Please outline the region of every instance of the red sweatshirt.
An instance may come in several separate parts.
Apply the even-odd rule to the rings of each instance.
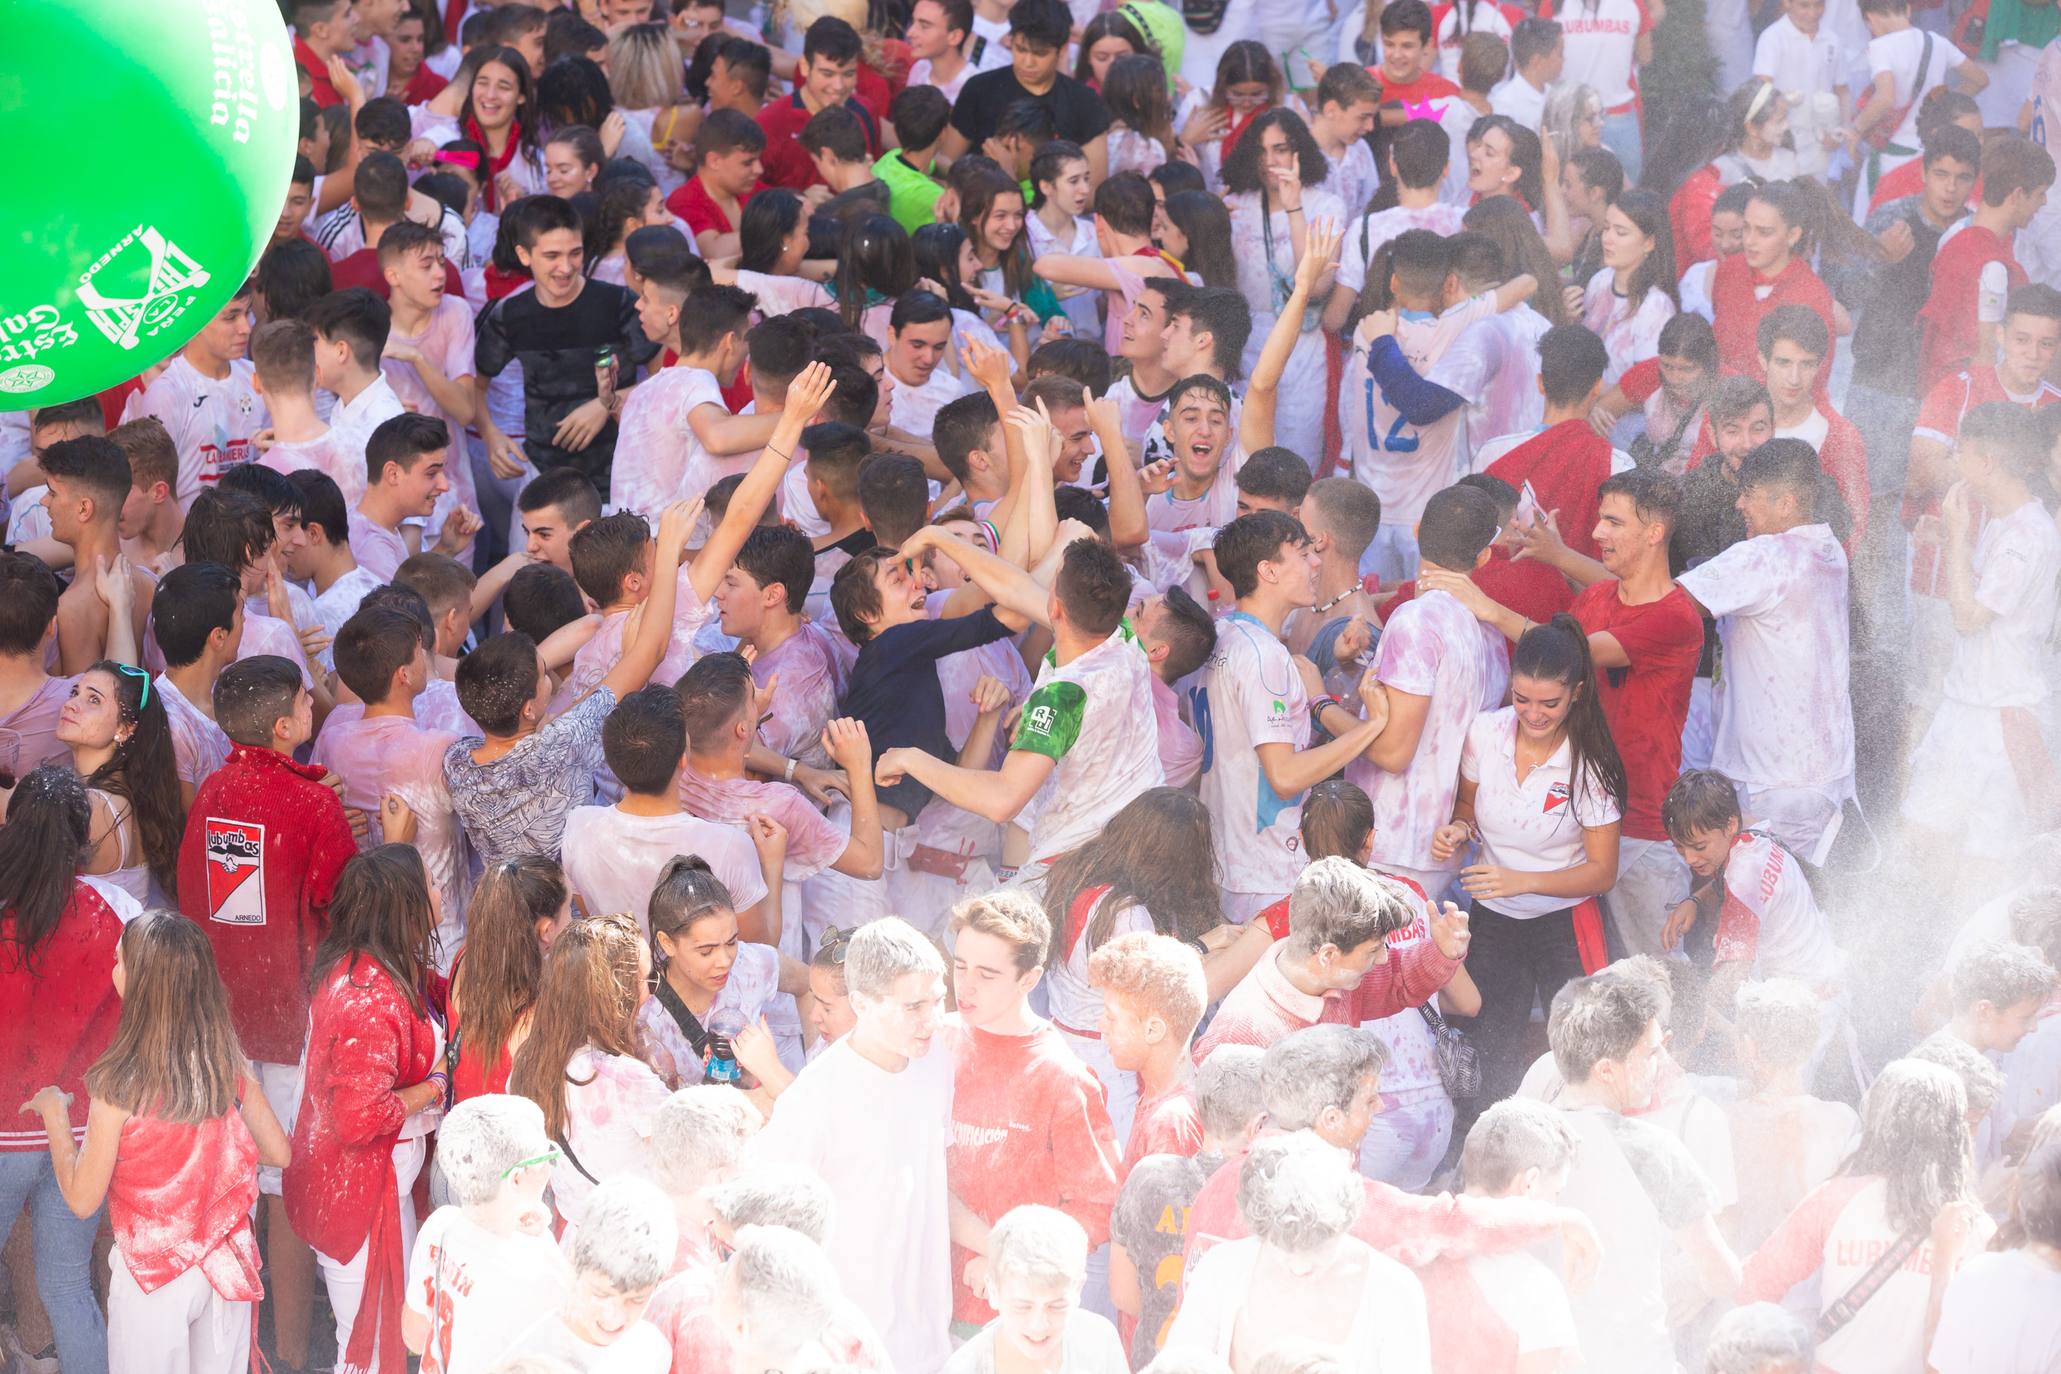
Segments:
[[[1769,312],[1785,304],[1806,304],[1821,317],[1833,344],[1819,371],[1816,394],[1822,408],[1830,411],[1826,388],[1838,346],[1833,302],[1830,292],[1802,258],[1793,256],[1788,265],[1772,278],[1762,278],[1748,264],[1743,253],[1720,258],[1712,280],[1711,294],[1714,313],[1714,328],[1723,369],[1765,382],[1765,370],[1759,354],[1757,333],[1760,322]]]
[[[1685,270],[1690,266],[1714,257],[1712,222],[1715,203],[1725,189],[1721,171],[1712,163],[1688,175],[1669,202],[1669,217],[1679,268]]]
[[[297,1064],[305,1039],[313,953],[327,927],[327,906],[337,877],[357,848],[338,796],[320,781],[323,771],[269,750],[234,744],[226,763],[202,783],[191,809],[178,863],[181,912],[207,929],[230,1000],[232,1018],[244,1052],[260,1062]]]
[[[0,1122],[0,1152],[45,1152],[49,1138],[37,1117],[11,1111],[52,1083],[74,1097],[69,1116],[76,1137],[83,1132],[89,1103],[83,1082],[85,1071],[108,1047],[119,1019],[120,1001],[109,979],[123,925],[107,902],[89,885],[74,879],[69,900],[52,933],[26,959],[18,940],[13,912],[0,912],[0,1101],[9,1109],[7,1121]]]
[[[1037,1204],[1059,1208],[1080,1223],[1095,1246],[1109,1239],[1111,1211],[1118,1193],[1118,1150],[1100,1082],[1048,1023],[1027,1037],[998,1035],[955,1023],[955,1084],[946,1172],[952,1195],[990,1225],[1016,1205]],[[972,1252],[952,1246],[953,1320],[984,1324],[996,1315],[982,1296],[965,1287],[961,1275]]]

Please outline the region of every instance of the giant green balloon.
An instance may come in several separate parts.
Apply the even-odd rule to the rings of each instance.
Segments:
[[[0,0],[0,141],[7,185],[0,195],[0,411],[45,406],[97,392],[135,376],[180,348],[233,296],[268,241],[287,191],[298,128],[298,74],[276,0]]]

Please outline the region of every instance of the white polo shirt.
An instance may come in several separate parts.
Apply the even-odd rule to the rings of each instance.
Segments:
[[[1483,862],[1522,872],[1556,872],[1579,865],[1585,860],[1584,830],[1617,822],[1622,814],[1616,800],[1601,785],[1592,767],[1578,781],[1572,778],[1572,743],[1565,738],[1550,759],[1519,782],[1516,775],[1515,750],[1517,723],[1514,706],[1476,716],[1469,729],[1460,760],[1460,777],[1476,785],[1475,820],[1482,837]],[[1526,919],[1546,915],[1575,904],[1574,899],[1529,893],[1483,903],[1501,915]]]

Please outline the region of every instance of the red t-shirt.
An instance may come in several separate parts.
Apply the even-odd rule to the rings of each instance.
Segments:
[[[405,86],[401,97],[404,103],[412,105],[428,103],[448,85],[448,79],[434,71],[425,64],[418,69]]]
[[[1201,1148],[1204,1136],[1193,1083],[1184,1083],[1176,1089],[1159,1097],[1138,1102],[1132,1128],[1119,1168],[1119,1180],[1127,1179],[1137,1161],[1154,1154],[1169,1154],[1192,1158]]]
[[[690,239],[697,238],[700,233],[712,231],[721,234],[735,232],[736,226],[708,193],[698,175],[689,178],[668,196],[666,202],[667,209],[687,227]],[[761,181],[750,192],[739,198],[739,212],[758,191],[764,189],[768,183]]]
[[[1471,578],[1491,599],[1537,623],[1546,623],[1556,614],[1569,609],[1574,597],[1565,579],[1558,572],[1536,561],[1514,559],[1507,548],[1492,545],[1489,560],[1471,574]],[[1397,584],[1393,598],[1382,605],[1383,618],[1393,615],[1396,608],[1414,599],[1417,584],[1412,580]]]
[[[1618,598],[1618,581],[1607,580],[1590,585],[1574,598],[1572,612],[1588,634],[1608,632],[1631,660],[1629,666],[1603,670],[1599,675],[1599,700],[1627,773],[1627,803],[1621,829],[1626,837],[1643,840],[1667,840],[1660,818],[1661,803],[1680,772],[1682,736],[1692,685],[1703,642],[1703,621],[1692,599],[1678,587],[1656,602],[1628,606]]]
[[[1981,272],[1991,261],[2003,263],[2010,289],[2025,284],[2028,278],[2012,254],[2011,245],[1988,228],[1971,224],[1942,243],[1932,262],[1932,288],[1920,312],[1919,391],[1924,395],[1940,381],[1973,364],[1979,329],[1977,314]]]
[[[1613,452],[1609,439],[1597,434],[1584,417],[1560,422],[1499,457],[1486,472],[1520,490],[1529,481],[1542,511],[1558,512],[1557,525],[1567,546],[1589,558],[1599,557],[1593,535],[1599,507],[1598,487],[1610,477]]]
[[[1385,75],[1382,67],[1376,66],[1367,70],[1382,86],[1381,104],[1411,106],[1460,95],[1460,90],[1455,84],[1434,70],[1427,70],[1408,84],[1395,83]]]
[[[1923,158],[1914,158],[1889,171],[1876,183],[1868,208],[1870,214],[1891,201],[1921,193],[1924,185]],[[1967,203],[1971,209],[1980,202],[1982,184],[1979,175]]]
[[[323,108],[343,103],[343,98],[335,89],[330,80],[327,62],[316,54],[303,39],[296,37],[293,44],[294,59],[310,80],[309,98]]]
[[[812,116],[798,91],[786,97],[770,102],[761,109],[757,119],[768,140],[762,156],[764,184],[802,191],[822,182],[812,160],[797,139]],[[880,155],[879,119],[859,97],[847,98],[846,105],[859,119],[866,132],[869,155],[876,158]]]
[[[382,299],[390,299],[390,289],[381,271],[376,248],[366,247],[352,253],[331,265],[332,290],[361,286],[370,289]],[[446,295],[463,300],[463,283],[457,270],[446,259],[444,266]]]
[[[1762,278],[1749,266],[1743,253],[1719,258],[1712,282],[1713,325],[1723,369],[1765,382],[1765,371],[1758,350],[1757,330],[1761,321],[1770,311],[1787,304],[1805,304],[1820,316],[1833,343],[1818,373],[1816,396],[1822,410],[1830,411],[1826,389],[1838,345],[1832,296],[1802,257],[1792,257],[1788,265],[1772,278]]]
[[[953,1196],[990,1225],[1013,1207],[1033,1203],[1059,1208],[1080,1223],[1095,1246],[1109,1239],[1110,1215],[1117,1195],[1119,1154],[1100,1082],[1049,1024],[1026,1036],[1002,1036],[954,1023],[956,1070],[947,1170]],[[972,1252],[952,1246],[953,1320],[984,1324],[996,1315],[984,1298],[965,1286],[962,1275]]]
[[[1871,496],[1865,443],[1856,426],[1840,413],[1820,408],[1828,423],[1827,435],[1818,451],[1820,466],[1834,480],[1849,511],[1851,527],[1847,542],[1849,550],[1859,546],[1865,533]]]

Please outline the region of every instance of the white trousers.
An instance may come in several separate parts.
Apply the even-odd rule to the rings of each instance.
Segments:
[[[248,1364],[253,1322],[252,1303],[223,1299],[199,1268],[192,1268],[148,1294],[139,1287],[118,1247],[111,1253],[108,1305],[108,1354],[110,1374],[241,1374]]]
[[[348,1260],[339,1260],[318,1250],[314,1252],[335,1319],[337,1347],[336,1367],[346,1367],[346,1353],[364,1295],[370,1236]],[[399,1140],[392,1151],[398,1192],[401,1229],[400,1245],[403,1265],[413,1248],[417,1226],[412,1197],[413,1184],[425,1161],[425,1138]]]

